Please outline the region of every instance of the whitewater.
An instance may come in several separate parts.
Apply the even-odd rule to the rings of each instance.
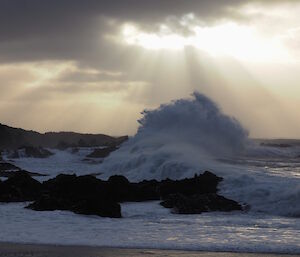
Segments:
[[[208,170],[224,178],[219,187],[219,194],[235,200],[246,206],[246,211],[227,213],[217,212],[198,215],[176,215],[160,206],[158,202],[136,203],[122,203],[122,219],[113,219],[79,215],[64,211],[46,212],[36,212],[22,208],[27,204],[0,204],[0,242],[11,242],[106,246],[218,251],[293,253],[300,254],[300,143],[296,140],[289,140],[286,147],[274,144],[261,144],[261,141],[249,139],[247,130],[234,118],[224,114],[213,101],[201,94],[195,92],[190,98],[177,100],[163,105],[156,109],[144,111],[137,133],[106,159],[93,162],[83,161],[84,157],[94,149],[82,148],[75,154],[70,150],[62,151],[50,149],[56,154],[46,159],[23,158],[14,160],[16,165],[28,170],[50,175],[39,180],[48,179],[62,173],[83,175],[93,173],[102,173],[97,177],[105,179],[114,174],[122,174],[132,181],[155,179],[160,180],[167,178],[178,179],[194,176]]]

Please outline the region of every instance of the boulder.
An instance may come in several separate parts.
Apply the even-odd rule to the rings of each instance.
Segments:
[[[121,218],[121,209],[120,204],[103,198],[90,198],[82,199],[75,201],[70,199],[62,198],[58,198],[51,196],[47,195],[43,195],[41,198],[33,203],[29,204],[26,208],[38,211],[45,211],[64,210],[68,210],[78,214],[91,215],[97,215],[103,217],[117,218]]]
[[[216,193],[217,191],[217,186],[220,181],[223,179],[208,171],[205,171],[203,174],[199,175],[195,175],[194,178],[190,178],[181,180],[174,181],[174,180],[167,179],[161,182],[159,186],[159,195],[163,198],[168,195],[173,194],[193,195],[193,194]]]
[[[113,199],[118,202],[137,202],[153,200],[159,200],[160,197],[157,191],[158,182],[154,180],[150,181],[145,181],[138,183],[130,183],[126,177],[118,175],[110,177],[108,181],[108,186],[107,188],[109,197]]]
[[[5,162],[1,161],[3,162],[0,162],[0,177],[12,177],[19,174],[19,172],[25,173],[32,177],[33,176],[46,176],[46,175],[38,173],[26,171],[10,163]]]
[[[181,214],[200,214],[204,212],[218,211],[222,211],[227,212],[237,210],[242,210],[242,206],[238,203],[234,201],[214,193],[207,194],[196,194],[191,196],[187,196],[180,194],[174,194],[167,196],[163,202],[159,203],[166,208],[171,208],[174,213]]]
[[[108,182],[104,182],[90,175],[77,177],[76,175],[59,175],[55,178],[47,181],[43,183],[43,187],[44,193],[42,197],[27,207],[28,208],[39,211],[62,210],[68,210],[79,214],[96,215],[103,217],[120,218],[121,216],[121,207],[113,198],[109,193],[108,186]]]
[[[88,158],[104,158],[108,157],[110,153],[118,149],[116,146],[109,146],[111,147],[102,148],[98,148],[93,151],[93,152],[86,156]]]
[[[5,162],[1,161],[3,162],[0,162],[0,171],[19,171],[22,170],[18,167],[10,163]]]
[[[10,158],[19,158],[23,157],[38,158],[47,158],[53,155],[53,153],[48,150],[41,147],[23,146],[25,147],[22,147],[17,150],[13,151],[13,152],[10,156]]]
[[[13,176],[9,178],[5,181],[1,183],[0,188],[0,202],[15,202],[32,201],[38,199],[40,196],[42,191],[42,187],[41,183],[31,178],[31,176],[24,172],[20,171],[21,172],[16,172]]]
[[[137,189],[138,193],[136,199],[136,201],[141,201],[160,200],[159,190],[158,192],[160,182],[153,180],[148,181],[144,180],[144,181],[138,183],[137,185]]]
[[[78,214],[91,215],[97,215],[103,217],[117,218],[121,218],[121,208],[120,204],[114,201],[108,200],[110,199],[98,198],[88,198],[73,205],[71,209],[72,211]]]

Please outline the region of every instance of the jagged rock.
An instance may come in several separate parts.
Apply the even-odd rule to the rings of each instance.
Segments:
[[[178,194],[188,195],[208,193],[216,193],[217,191],[217,186],[220,181],[223,179],[208,171],[205,171],[204,173],[200,175],[196,175],[192,178],[174,181],[174,180],[167,179],[161,182],[159,186],[159,193],[162,198],[163,198],[168,195],[173,194],[180,193]]]
[[[121,216],[121,206],[115,201],[112,198],[108,193],[107,187],[107,183],[95,178],[94,176],[81,176],[77,177],[76,175],[59,175],[55,178],[47,181],[43,183],[44,193],[42,197],[37,201],[29,205],[28,208],[39,211],[46,210],[69,210],[79,214],[94,215],[98,215],[103,217],[120,218]]]
[[[24,146],[24,147],[19,148],[19,149],[14,151],[12,155],[9,157],[14,158],[26,157],[37,158],[45,158],[49,157],[53,155],[53,153],[48,150],[41,147]]]
[[[102,198],[98,198],[92,197],[94,198],[81,199],[77,201],[72,200],[65,198],[58,198],[51,196],[43,195],[40,199],[29,205],[26,208],[38,211],[45,211],[64,210],[68,210],[78,214],[91,215],[97,215],[102,217],[121,218],[121,208],[119,204],[110,200]]]
[[[78,214],[91,215],[97,215],[103,217],[117,218],[121,218],[121,208],[120,204],[111,200],[102,198],[89,198],[84,200],[83,200],[73,206],[71,210],[76,213]]]
[[[0,171],[0,177],[4,177],[9,178],[14,176],[20,171]],[[49,176],[47,175],[33,172],[29,172],[24,170],[19,170],[22,172],[27,174],[32,177],[38,177]]]
[[[104,158],[108,157],[110,153],[118,149],[116,146],[112,146],[110,147],[102,148],[98,148],[93,151],[93,152],[86,156],[88,158]]]
[[[0,188],[0,202],[16,202],[31,201],[35,200],[41,195],[42,187],[41,183],[31,178],[31,176],[24,172],[20,171],[21,172],[16,172],[15,175],[9,178],[5,181],[1,183]]]
[[[150,181],[145,181],[138,183],[130,183],[126,177],[122,176],[116,175],[110,177],[108,181],[108,186],[107,188],[109,197],[112,197],[115,201],[122,202],[137,202],[153,200],[159,200],[160,197],[157,191],[158,182],[154,180]]]
[[[39,211],[48,210],[68,210],[76,213],[116,218],[121,217],[120,202],[133,202],[164,199],[161,204],[167,208],[172,208],[174,212],[182,214],[189,214],[200,213],[208,211],[221,211],[240,210],[241,206],[234,201],[225,198],[216,194],[218,182],[223,179],[208,171],[193,178],[174,181],[169,179],[159,182],[155,180],[130,183],[126,177],[118,175],[112,176],[107,181],[103,181],[91,175],[82,176],[70,175],[59,175],[55,178],[47,181],[42,184],[42,194],[36,201],[28,206],[28,208]]]
[[[22,170],[18,167],[10,163],[4,162],[0,162],[0,171],[19,171]]]
[[[26,171],[10,163],[4,162],[0,162],[0,177],[12,177],[20,172],[25,173],[32,177],[33,176],[46,176],[46,175],[38,173]]]
[[[174,194],[167,196],[165,200],[160,204],[166,208],[172,208],[174,213],[183,214],[200,214],[204,212],[219,211],[225,211],[225,212],[237,210],[242,210],[242,206],[236,202],[214,193],[207,194],[196,194],[191,196],[187,196],[180,194]]]
[[[160,200],[161,197],[160,197],[158,189],[159,187],[160,182],[153,180],[148,181],[144,180],[145,181],[140,182],[137,184],[138,192],[136,199],[136,201],[145,201],[156,200]]]

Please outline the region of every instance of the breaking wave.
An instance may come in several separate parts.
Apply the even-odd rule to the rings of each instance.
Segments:
[[[299,185],[300,165],[299,160],[299,174],[292,173],[289,169],[279,169],[285,173],[278,173],[276,168],[279,162],[273,163],[273,169],[265,169],[267,158],[280,156],[284,157],[282,150],[276,151],[271,148],[261,146],[248,138],[248,133],[237,120],[224,114],[213,101],[199,93],[194,93],[191,98],[178,100],[162,105],[157,109],[144,111],[137,134],[131,138],[105,160],[101,166],[104,178],[117,174],[122,174],[132,181],[137,181],[155,179],[160,180],[168,178],[177,179],[194,176],[195,173],[199,174],[206,170],[210,170],[225,178],[220,187],[221,194],[237,201],[251,205],[252,211],[263,212],[288,216],[300,216],[300,189]]]
[[[200,172],[212,162],[214,158],[218,157],[231,156],[243,152],[248,141],[248,133],[240,124],[237,120],[222,113],[215,103],[205,96],[195,92],[190,99],[183,99],[174,101],[169,104],[165,104],[154,110],[145,110],[143,113],[143,118],[139,120],[140,126],[136,135],[127,142],[104,162],[102,168],[109,174],[123,174],[132,180],[150,179],[154,178],[159,180],[167,178],[179,179],[183,177],[192,176],[196,173]]]

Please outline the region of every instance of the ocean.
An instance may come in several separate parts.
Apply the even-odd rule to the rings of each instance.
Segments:
[[[13,160],[16,165],[29,171],[43,173],[50,176],[37,178],[44,181],[61,173],[84,175],[97,172],[99,178],[105,179],[114,174],[122,174],[132,181],[140,181],[146,179],[154,179],[161,180],[166,178],[179,179],[190,177],[208,170],[224,178],[219,187],[219,194],[244,204],[245,210],[227,213],[219,212],[205,213],[197,215],[177,215],[160,206],[158,202],[122,203],[122,219],[114,219],[80,215],[65,211],[37,212],[23,208],[27,203],[0,204],[0,241],[5,242],[103,246],[111,247],[147,248],[218,251],[287,253],[300,254],[300,140],[261,140],[249,138],[247,130],[235,119],[225,114],[209,99],[202,95],[195,93],[191,99],[183,99],[161,106],[157,110],[145,111],[137,133],[107,158],[93,162],[85,160],[85,156],[93,150],[92,148],[81,148],[74,154],[71,149],[64,151],[50,149],[56,154],[46,159],[22,158]]]

